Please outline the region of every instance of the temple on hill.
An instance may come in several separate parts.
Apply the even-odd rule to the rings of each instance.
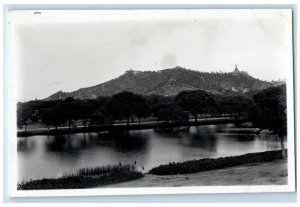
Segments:
[[[140,71],[134,70],[130,68],[130,70],[127,70],[126,73],[130,73],[135,74],[142,73],[142,71]]]
[[[244,71],[240,71],[237,66],[237,63],[235,66],[235,69],[232,73],[235,75],[241,74],[246,75],[248,75],[248,72]]]

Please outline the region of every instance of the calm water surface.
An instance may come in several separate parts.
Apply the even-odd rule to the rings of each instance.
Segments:
[[[136,161],[137,167],[146,172],[153,167],[170,162],[175,162],[203,158],[228,156],[269,150],[280,149],[280,144],[277,137],[273,135],[267,134],[256,135],[254,130],[248,123],[238,126],[233,124],[201,126],[195,127],[165,130],[152,129],[131,131],[120,133],[83,133],[59,136],[35,136],[23,138],[18,138],[18,181],[52,177],[58,177],[66,173],[74,172],[83,167],[92,167],[119,163],[132,164]]]

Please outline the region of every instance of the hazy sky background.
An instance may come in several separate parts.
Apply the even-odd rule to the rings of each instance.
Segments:
[[[255,78],[271,81],[286,78],[286,71],[292,69],[292,51],[291,14],[289,10],[270,10],[266,11],[250,10],[230,11],[206,11],[202,13],[198,11],[197,15],[189,13],[183,18],[164,18],[167,12],[155,16],[143,21],[121,18],[114,21],[101,21],[94,16],[81,20],[87,13],[80,12],[75,15],[80,20],[71,21],[60,12],[43,11],[39,14],[33,14],[35,11],[28,11],[20,14],[16,12],[10,19],[13,29],[13,41],[15,49],[14,56],[16,63],[18,85],[17,92],[18,101],[26,101],[34,99],[43,99],[60,90],[68,92],[102,83],[123,74],[127,70],[131,69],[140,71],[153,70],[159,70],[179,66],[195,70],[211,72],[215,71],[232,72],[236,63],[241,70],[246,71]]]

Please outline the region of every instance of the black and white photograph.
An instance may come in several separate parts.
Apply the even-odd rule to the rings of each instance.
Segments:
[[[10,192],[16,196],[91,195],[140,194],[262,192],[295,192],[294,100],[293,63],[293,13],[291,9],[152,9],[146,10],[12,10],[8,12],[9,36],[9,101],[10,105],[9,156]]]

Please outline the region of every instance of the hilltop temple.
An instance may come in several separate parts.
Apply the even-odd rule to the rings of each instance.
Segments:
[[[232,73],[235,75],[241,74],[245,75],[249,75],[248,72],[244,71],[240,71],[237,66],[237,63],[235,66],[235,69]]]

